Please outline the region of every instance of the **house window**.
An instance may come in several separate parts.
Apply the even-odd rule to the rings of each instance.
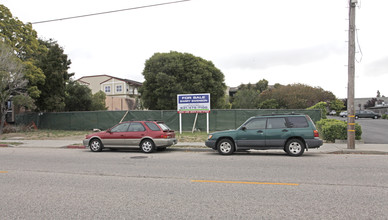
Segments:
[[[111,91],[111,87],[109,86],[105,86],[104,91],[105,89],[105,93],[110,93]]]
[[[116,88],[116,92],[122,92],[122,85],[117,85]]]

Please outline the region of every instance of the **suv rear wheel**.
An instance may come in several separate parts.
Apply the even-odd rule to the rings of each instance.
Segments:
[[[218,142],[217,147],[219,154],[224,155],[232,155],[235,150],[234,144],[231,140],[227,139],[222,139]]]
[[[285,147],[285,151],[286,151],[288,155],[293,156],[300,156],[304,153],[305,147],[305,145],[301,140],[297,139],[292,139],[288,141]]]

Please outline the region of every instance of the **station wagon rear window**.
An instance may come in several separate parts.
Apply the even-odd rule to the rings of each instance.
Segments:
[[[162,123],[158,123],[158,124],[162,129],[163,131],[167,131],[171,130],[166,124]]]
[[[153,131],[160,131],[160,128],[155,124],[150,122],[146,122],[146,125]]]

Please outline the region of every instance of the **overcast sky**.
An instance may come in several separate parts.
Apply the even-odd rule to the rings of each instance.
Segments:
[[[171,51],[186,52],[213,62],[225,74],[225,83],[232,87],[245,83],[255,83],[262,79],[268,80],[271,85],[277,83],[284,84],[301,83],[331,91],[339,98],[347,98],[347,76],[348,0],[226,0],[192,0],[186,2],[109,14],[33,25],[40,38],[56,40],[65,50],[72,62],[70,72],[75,72],[75,79],[85,76],[103,74],[144,82],[142,72],[145,62],[156,52],[167,52]],[[378,89],[383,95],[388,96],[388,32],[387,28],[388,16],[388,0],[376,0],[364,1],[358,0],[358,7],[356,11],[356,20],[358,39],[356,60],[355,89],[355,97],[375,97]],[[0,2],[10,9],[13,15],[25,23],[68,17],[168,2],[174,0],[68,0],[64,1],[42,0],[4,0]]]

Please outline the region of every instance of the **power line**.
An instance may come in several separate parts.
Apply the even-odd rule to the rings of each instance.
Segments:
[[[356,38],[356,42],[361,56],[359,61],[358,59],[357,61],[357,57],[356,60],[359,64],[360,63],[361,63],[363,56],[363,54],[360,43],[359,42],[358,35],[358,31],[359,30],[355,29]]]
[[[31,22],[31,24],[37,24],[53,22],[67,20],[81,18],[87,17],[100,15],[114,13],[121,12],[125,11],[132,10],[147,8],[160,6],[179,3],[190,1],[191,0],[181,0],[179,1],[167,2],[163,3],[148,5],[136,7],[129,8],[116,10],[103,12],[89,14],[76,16],[60,18],[56,19],[47,20],[35,22]]]

